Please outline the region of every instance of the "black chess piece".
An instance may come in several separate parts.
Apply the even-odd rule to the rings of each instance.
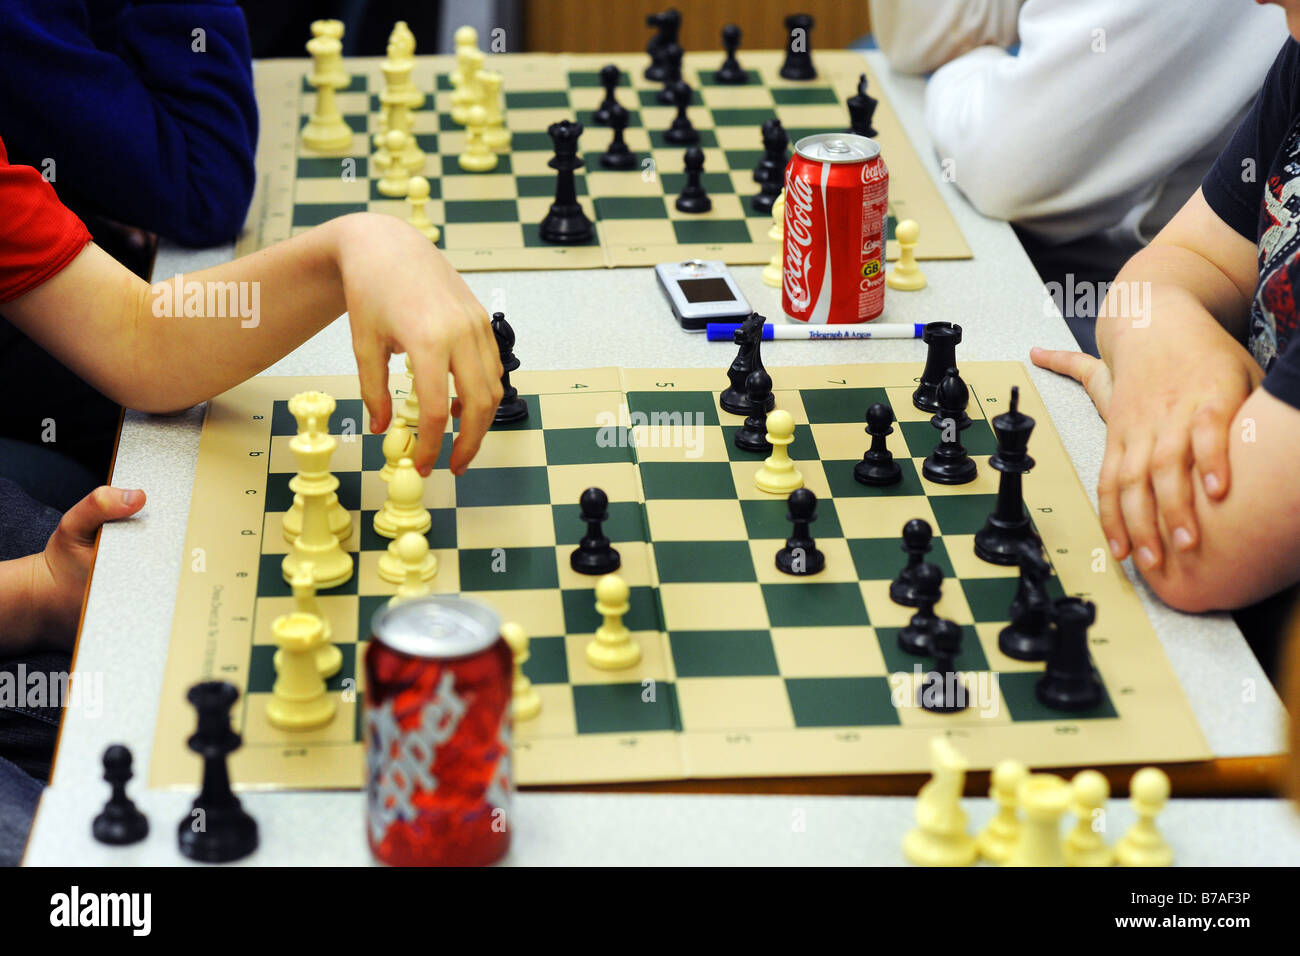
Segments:
[[[936,565],[924,561],[913,571],[912,578],[915,589],[917,611],[912,616],[908,624],[898,632],[898,646],[907,653],[917,656],[926,656],[931,653],[930,636],[933,625],[937,619],[934,613],[934,606],[940,601],[942,592],[943,571]]]
[[[779,119],[772,118],[763,123],[761,132],[764,152],[753,172],[753,178],[759,185],[761,191],[750,199],[751,206],[756,212],[770,213],[776,198],[784,187],[788,153],[789,138]]]
[[[528,404],[518,394],[518,390],[510,382],[510,374],[519,368],[521,363],[514,353],[515,333],[502,312],[497,312],[492,315],[491,327],[498,346],[500,359],[503,369],[501,381],[503,388],[503,396],[494,416],[494,424],[498,425],[515,423],[526,420],[529,414]]]
[[[587,523],[587,532],[580,540],[578,547],[571,554],[570,563],[573,570],[586,575],[601,575],[611,573],[621,566],[621,557],[618,551],[611,547],[610,540],[603,534],[602,523],[608,519],[608,501],[605,491],[591,486],[580,495],[579,504],[582,520]]]
[[[594,234],[594,226],[577,201],[575,179],[575,171],[585,164],[577,154],[579,138],[583,131],[583,124],[565,120],[550,125],[547,130],[556,152],[547,165],[557,170],[555,200],[540,225],[540,238],[545,242],[567,245],[589,242]]]
[[[610,109],[617,104],[615,92],[621,78],[621,72],[615,64],[608,64],[600,70],[600,81],[605,91],[604,97],[592,116],[592,122],[598,125],[609,125]]]
[[[786,17],[784,21],[787,33],[786,56],[779,73],[782,78],[793,80],[814,80],[817,75],[811,56],[811,33],[814,23],[813,17],[806,14],[793,14]]]
[[[924,710],[936,713],[954,713],[966,709],[968,702],[967,688],[961,680],[955,665],[955,658],[960,654],[963,636],[961,627],[953,621],[937,617],[930,628],[930,650],[935,662],[932,669],[925,674],[918,696],[918,702]]]
[[[748,83],[747,73],[739,63],[736,56],[736,52],[740,44],[742,34],[740,28],[734,24],[727,24],[722,31],[722,41],[726,54],[723,63],[715,73],[714,78],[717,83],[727,85],[738,85]]]
[[[662,105],[676,105],[674,90],[675,84],[683,82],[682,69],[683,49],[674,41],[664,48],[662,61],[664,72],[662,79],[664,85],[656,94],[656,101]]]
[[[677,109],[677,113],[664,135],[665,141],[678,145],[692,144],[699,142],[699,135],[692,124],[687,111],[693,95],[693,89],[684,81],[678,80],[667,87],[670,93],[672,103]]]
[[[230,710],[239,696],[238,690],[231,684],[219,680],[195,684],[186,695],[198,714],[197,731],[188,739],[188,747],[203,758],[202,788],[189,814],[180,821],[178,828],[179,851],[190,860],[214,863],[234,861],[252,853],[258,846],[258,828],[255,820],[245,812],[231,787],[227,764],[228,755],[241,745],[241,738],[231,727]]]
[[[969,390],[955,368],[950,368],[939,387],[938,396],[940,411],[932,417],[931,424],[940,431],[940,440],[930,455],[923,461],[922,473],[925,478],[936,483],[948,485],[964,484],[974,480],[977,470],[975,462],[960,441],[961,432],[970,426],[970,420],[964,411],[969,398]]]
[[[608,169],[623,170],[630,169],[636,165],[636,156],[627,145],[624,138],[624,131],[630,123],[630,113],[620,104],[615,102],[608,111],[608,125],[614,132],[609,146],[599,159],[601,166]]]
[[[684,157],[684,168],[686,176],[686,182],[674,205],[679,211],[687,213],[704,213],[712,210],[712,202],[702,183],[704,152],[699,146],[693,146],[686,150]]]
[[[646,19],[646,26],[657,28],[657,32],[647,44],[646,51],[651,58],[651,63],[645,71],[645,79],[657,82],[663,80],[663,51],[668,44],[677,42],[680,30],[681,16],[677,9],[671,8],[665,11],[648,15]]]
[[[878,134],[872,123],[878,101],[867,94],[867,77],[864,72],[860,77],[857,88],[857,93],[847,99],[847,106],[850,117],[850,126],[846,132],[869,137],[874,137]]]
[[[768,397],[772,397],[772,379],[765,369],[759,368],[751,372],[745,380],[746,396],[752,410],[741,428],[734,434],[733,441],[737,448],[747,451],[771,455],[772,446],[766,437],[766,420],[768,404]]]
[[[890,597],[894,602],[903,606],[915,607],[919,604],[915,579],[917,569],[923,565],[925,557],[931,550],[932,534],[931,526],[923,519],[915,518],[907,521],[902,530],[900,548],[907,556],[907,561],[890,587]]]
[[[749,315],[733,333],[734,340],[739,347],[737,355],[728,370],[729,386],[720,394],[719,403],[724,410],[737,415],[748,416],[754,412],[747,394],[747,379],[753,371],[764,368],[761,358],[762,329],[766,318],[755,312]],[[769,392],[764,410],[769,412],[774,406],[774,396]]]
[[[956,357],[956,347],[962,340],[962,330],[960,326],[947,322],[930,322],[923,329],[922,339],[928,347],[927,357],[920,381],[912,396],[914,407],[933,414],[939,411],[937,395],[939,385],[948,370],[957,366]]]
[[[999,447],[988,463],[1000,473],[997,501],[983,528],[975,536],[974,549],[977,556],[986,561],[1001,565],[1016,564],[1022,547],[1031,542],[1037,545],[1038,538],[1023,501],[1022,476],[1033,468],[1035,462],[1027,453],[1027,445],[1035,423],[1033,418],[1020,412],[1018,408],[1019,390],[1012,386],[1009,411],[993,417],[992,424]]]
[[[798,488],[789,495],[787,519],[793,523],[792,536],[787,539],[785,547],[777,551],[775,562],[777,569],[787,574],[798,576],[814,575],[825,569],[825,556],[816,546],[810,530],[810,524],[816,520],[817,497],[809,488]]]
[[[781,193],[784,187],[783,180],[769,179],[760,184],[760,191],[751,198],[751,208],[758,212],[770,213],[775,203],[776,199]]]
[[[887,436],[893,432],[894,415],[890,406],[884,403],[873,403],[866,412],[866,432],[872,439],[870,448],[864,455],[863,459],[854,466],[854,477],[859,483],[870,486],[887,486],[900,482],[902,475],[901,467],[887,447]]]
[[[1059,711],[1082,711],[1098,706],[1103,698],[1102,685],[1093,665],[1087,643],[1087,631],[1095,619],[1096,609],[1094,604],[1075,597],[1064,597],[1056,600],[1052,609],[1053,633],[1052,648],[1047,657],[1046,668],[1035,689],[1038,700],[1046,706]]]
[[[92,835],[99,842],[111,845],[127,845],[138,842],[147,836],[149,829],[148,821],[126,794],[125,785],[132,777],[132,755],[129,749],[121,745],[112,745],[105,750],[103,757],[104,779],[111,787],[111,796],[100,814],[95,817],[92,824]]]
[[[1045,586],[1052,571],[1037,541],[1022,543],[1017,554],[1020,571],[1016,592],[1008,611],[1009,624],[999,632],[998,643],[999,650],[1008,657],[1024,661],[1040,661],[1046,659],[1052,647],[1051,622],[1052,603]]]

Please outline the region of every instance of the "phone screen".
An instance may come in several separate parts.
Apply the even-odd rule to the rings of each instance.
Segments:
[[[725,279],[715,277],[694,279],[678,279],[678,285],[688,303],[702,303],[728,301],[736,301]]]

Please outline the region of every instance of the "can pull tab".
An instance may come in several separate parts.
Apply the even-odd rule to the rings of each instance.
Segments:
[[[823,147],[826,152],[839,154],[851,152],[849,144],[842,140],[838,139],[831,139],[823,142]]]

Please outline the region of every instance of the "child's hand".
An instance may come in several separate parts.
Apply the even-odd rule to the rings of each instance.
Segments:
[[[40,555],[32,555],[32,601],[40,616],[38,632],[31,637],[50,645],[70,650],[75,640],[87,582],[94,558],[96,537],[103,524],[131,516],[143,507],[146,498],[143,491],[100,486],[66,512]]]
[[[1210,500],[1221,500],[1229,489],[1228,430],[1234,415],[1262,378],[1260,367],[1240,345],[1218,326],[1196,326],[1189,323],[1175,353],[1154,338],[1150,349],[1129,338],[1113,369],[1083,354],[1036,349],[1030,355],[1036,365],[1073,377],[1084,385],[1107,424],[1107,444],[1097,486],[1100,519],[1115,558],[1124,559],[1132,549],[1139,568],[1147,571],[1163,563],[1162,537],[1183,552],[1195,547],[1200,536],[1193,505],[1193,473],[1197,473]]]
[[[338,257],[349,315],[362,395],[370,414],[372,431],[381,433],[390,423],[391,401],[388,389],[388,359],[395,352],[406,352],[411,360],[421,414],[414,464],[426,476],[436,462],[447,421],[449,405],[448,372],[454,377],[458,397],[450,411],[461,419],[450,462],[451,472],[463,475],[489,427],[502,394],[500,355],[487,313],[438,249],[410,225],[390,216],[361,214],[345,218]]]

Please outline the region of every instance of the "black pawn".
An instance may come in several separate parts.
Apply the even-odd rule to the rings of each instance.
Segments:
[[[600,81],[605,91],[604,97],[592,116],[592,122],[598,125],[609,125],[610,113],[611,108],[618,104],[615,95],[615,90],[620,82],[621,74],[619,68],[613,64],[608,64],[600,70]]]
[[[1017,588],[1008,612],[1009,624],[999,632],[998,645],[1001,652],[1011,658],[1024,661],[1040,661],[1046,659],[1052,647],[1051,622],[1052,603],[1045,586],[1051,570],[1038,544],[1034,542],[1022,546],[1017,556],[1020,570]]]
[[[540,237],[544,242],[567,245],[588,242],[594,235],[594,226],[577,201],[575,179],[575,171],[583,166],[583,160],[577,156],[578,141],[583,131],[581,123],[564,120],[549,126],[547,131],[555,148],[555,154],[547,165],[557,170],[555,200],[540,225]]]
[[[939,385],[947,371],[956,366],[956,347],[962,340],[962,330],[960,326],[947,322],[930,322],[923,329],[922,339],[928,347],[927,358],[918,387],[914,390],[912,398],[915,407],[932,414],[939,411],[937,394]]]
[[[657,32],[647,44],[646,51],[651,58],[651,63],[645,71],[645,79],[657,82],[663,80],[663,52],[668,44],[677,42],[682,15],[675,9],[671,8],[667,11],[647,15],[646,26],[657,28]]]
[[[923,566],[925,557],[931,551],[932,533],[931,526],[924,519],[910,519],[902,529],[900,549],[907,555],[907,561],[895,580],[891,583],[890,592],[891,600],[903,606],[915,607],[919,604],[915,578],[918,569]]]
[[[717,83],[727,85],[734,85],[745,84],[748,80],[747,73],[739,63],[736,54],[742,35],[739,27],[734,24],[727,24],[722,31],[722,40],[726,55],[722,64],[714,74],[714,78]]]
[[[934,661],[934,667],[925,675],[918,697],[920,706],[929,712],[942,713],[954,713],[966,709],[968,704],[966,688],[955,665],[955,659],[960,654],[963,634],[960,626],[951,620],[937,618],[931,626],[930,637],[930,648]]]
[[[202,757],[204,765],[201,791],[193,804],[192,812],[181,820],[178,827],[179,851],[189,859],[211,863],[230,862],[251,854],[258,847],[258,828],[255,820],[245,812],[231,787],[227,764],[227,756],[241,745],[241,738],[231,727],[230,710],[239,696],[238,690],[231,684],[219,681],[209,681],[192,686],[187,697],[198,713],[198,728],[188,741],[188,747]]]
[[[1053,609],[1054,638],[1044,674],[1036,684],[1036,696],[1046,707],[1062,711],[1081,711],[1093,708],[1101,703],[1103,696],[1102,685],[1094,668],[1087,644],[1087,631],[1095,619],[1095,604],[1072,597],[1064,597],[1056,600]]]
[[[898,643],[901,650],[915,656],[926,656],[931,653],[930,636],[934,623],[938,620],[934,613],[934,606],[941,600],[943,572],[936,564],[922,563],[914,571],[912,577],[914,585],[918,610],[898,633]]]
[[[941,437],[931,454],[923,462],[922,473],[925,478],[936,483],[948,485],[964,484],[974,480],[977,471],[975,462],[960,441],[961,432],[971,424],[964,410],[969,398],[969,390],[955,369],[951,367],[941,383],[938,395],[941,410],[931,418],[931,424],[940,431]]]
[[[901,468],[887,447],[887,436],[893,432],[894,415],[889,405],[882,403],[873,403],[866,412],[866,432],[872,439],[870,448],[864,455],[863,459],[854,466],[854,477],[859,483],[870,486],[886,486],[898,483],[902,476]]]
[[[850,127],[846,132],[869,137],[875,137],[878,133],[872,124],[874,113],[879,102],[867,94],[867,78],[864,72],[860,77],[855,95],[848,97],[847,106],[850,117]]]
[[[772,453],[772,447],[766,437],[766,423],[768,400],[772,395],[772,379],[765,369],[760,368],[751,372],[746,379],[746,396],[752,410],[741,428],[736,431],[733,441],[737,448],[747,451],[768,454]]]
[[[620,104],[615,102],[608,112],[607,124],[614,132],[609,146],[599,159],[601,166],[608,169],[623,170],[632,168],[636,163],[636,156],[627,145],[624,138],[624,132],[630,121],[630,113]]]
[[[764,153],[753,171],[753,177],[760,187],[760,192],[750,198],[751,206],[756,212],[770,213],[775,200],[785,186],[785,172],[788,161],[789,138],[780,121],[774,118],[763,122],[761,131]]]
[[[789,495],[787,519],[793,523],[793,531],[785,546],[776,553],[775,562],[777,569],[787,574],[799,576],[814,575],[823,570],[825,565],[824,555],[816,547],[810,531],[810,524],[816,520],[816,495],[808,488],[798,488]]]
[[[983,528],[974,537],[975,554],[982,559],[1000,565],[1016,564],[1021,550],[1030,543],[1037,546],[1038,538],[1024,505],[1021,475],[1030,471],[1036,462],[1027,453],[1027,444],[1036,422],[1018,410],[1019,387],[1012,387],[1009,411],[992,418],[992,424],[999,448],[990,458],[990,465],[1000,473],[997,501]]]
[[[665,141],[680,146],[699,142],[699,135],[691,123],[687,111],[693,95],[692,88],[683,81],[679,80],[666,87],[670,92],[671,102],[677,109],[677,113],[664,135]]]
[[[593,487],[585,490],[580,497],[579,504],[582,520],[587,523],[587,532],[580,540],[578,548],[571,553],[570,563],[573,570],[586,575],[603,575],[617,570],[621,564],[621,558],[618,551],[611,547],[610,540],[603,534],[602,523],[608,519],[608,498],[601,489]]]
[[[811,56],[811,33],[814,23],[813,17],[806,14],[793,14],[786,17],[784,22],[787,33],[786,58],[779,72],[780,77],[791,80],[808,80],[815,79],[817,75]]]
[[[664,74],[661,79],[664,85],[656,94],[656,101],[662,105],[676,105],[674,90],[674,86],[682,81],[682,65],[683,53],[682,48],[674,42],[665,47],[663,54],[663,66]]]
[[[521,363],[514,353],[515,333],[502,312],[497,312],[492,315],[491,327],[498,346],[500,359],[503,369],[501,381],[503,388],[503,396],[494,417],[494,424],[507,424],[516,423],[527,419],[529,412],[527,404],[518,394],[518,390],[510,382],[510,373],[518,369]]]
[[[104,780],[111,785],[111,796],[100,814],[93,820],[92,835],[99,842],[111,845],[126,845],[138,842],[147,836],[149,829],[148,820],[127,796],[125,790],[126,784],[133,776],[131,751],[124,746],[112,744],[103,754]]]
[[[701,181],[703,172],[704,156],[703,150],[697,146],[693,146],[686,150],[684,157],[684,168],[686,176],[686,182],[674,205],[679,211],[687,213],[704,213],[712,210],[712,203]]]
[[[762,329],[766,319],[757,312],[750,314],[733,334],[733,338],[739,347],[737,355],[727,372],[730,384],[721,394],[719,399],[721,407],[726,411],[736,415],[749,416],[755,411],[748,398],[747,389],[747,379],[753,371],[764,368],[761,358]],[[774,396],[769,393],[764,410],[769,412],[774,406]]]

